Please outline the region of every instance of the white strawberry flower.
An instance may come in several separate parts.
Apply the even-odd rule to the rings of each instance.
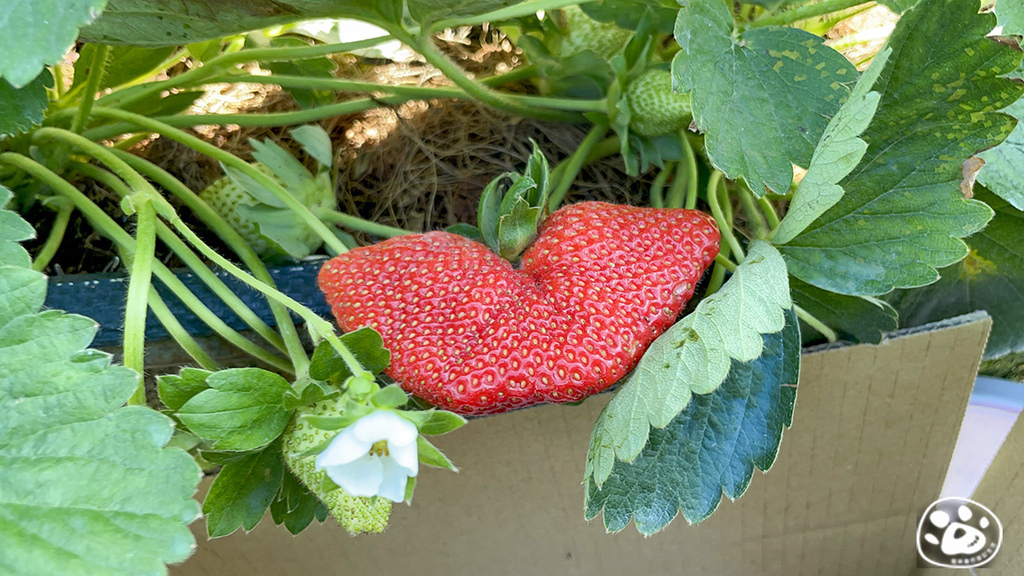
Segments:
[[[417,441],[419,433],[415,425],[392,411],[378,410],[364,416],[338,434],[323,452],[318,455],[315,462],[316,469],[325,471],[328,476],[349,495],[365,497],[379,496],[395,502],[404,502],[408,479],[418,476],[418,456]]]

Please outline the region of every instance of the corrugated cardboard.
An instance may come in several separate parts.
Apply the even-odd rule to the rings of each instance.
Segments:
[[[756,474],[747,493],[735,502],[725,501],[705,523],[690,527],[680,518],[658,535],[644,540],[631,526],[617,535],[607,535],[600,520],[583,521],[583,469],[590,431],[609,394],[593,398],[578,407],[546,406],[478,420],[436,442],[462,469],[459,474],[424,469],[411,507],[398,505],[385,535],[350,537],[330,520],[293,537],[266,518],[253,532],[206,542],[201,521],[194,526],[201,544],[193,558],[170,572],[175,576],[344,574],[349,575],[560,574],[889,575],[913,573],[916,565],[915,531],[918,514],[938,496],[990,327],[988,316],[974,315],[895,337],[881,344],[833,348],[805,353],[793,428],[785,433],[779,458],[770,474]]]
[[[985,576],[1016,576],[1024,573],[1024,540],[1021,536],[1024,531],[1024,417],[1019,417],[1011,430],[975,492],[972,499],[990,508],[999,518],[1003,525],[1003,542],[997,555],[991,562],[991,569],[985,571]]]

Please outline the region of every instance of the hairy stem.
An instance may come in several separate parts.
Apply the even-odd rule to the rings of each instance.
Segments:
[[[116,155],[137,170],[158,184],[165,190],[175,196],[197,216],[207,228],[216,234],[228,247],[234,251],[257,279],[270,286],[274,286],[274,281],[264,263],[243,238],[215,211],[193,191],[169,173],[149,161],[121,151],[115,151]],[[307,366],[309,361],[291,316],[283,306],[269,297],[267,301],[294,366]]]
[[[85,85],[85,91],[72,124],[72,132],[81,133],[84,129],[87,122],[103,77],[105,73],[106,63],[109,52],[109,47],[105,45],[98,45],[93,55]]]
[[[803,321],[809,326],[820,333],[830,342],[835,342],[839,339],[836,332],[819,319],[809,313],[798,305],[794,304],[793,308],[798,318]]]
[[[727,273],[735,271],[737,265],[728,258],[730,250],[728,244],[722,244],[719,254],[715,256],[714,267],[705,293],[705,297],[715,293],[719,290],[724,283],[725,279]]]
[[[135,206],[137,218],[135,250],[125,253],[129,258],[128,263],[131,267],[125,312],[123,343],[124,354],[123,361],[124,366],[136,371],[140,375],[138,387],[128,401],[128,405],[146,405],[146,396],[144,378],[144,356],[146,319],[148,307],[147,300],[151,285],[153,262],[155,258],[157,214],[155,207],[150,199],[143,196]]]
[[[652,207],[657,208],[665,208],[664,192],[664,188],[668,178],[672,173],[674,166],[672,163],[667,163],[665,167],[659,171],[651,185],[650,192],[650,202]]]
[[[688,178],[687,182],[686,197],[684,205],[685,209],[695,209],[698,197],[699,178],[699,174],[694,150],[684,129],[681,133],[681,137],[686,165]]]
[[[149,308],[171,337],[201,368],[211,371],[219,370],[219,366],[200,346],[175,317],[155,288],[151,286],[148,297]],[[122,254],[122,259],[127,259]]]
[[[712,215],[719,227],[722,237],[728,245],[732,253],[741,261],[744,257],[744,252],[738,241],[732,231],[732,219],[725,216],[720,204],[718,194],[718,188],[722,181],[722,173],[716,170],[712,174],[708,182],[707,191],[708,200]]]
[[[343,226],[351,230],[365,233],[384,238],[389,238],[404,235],[411,234],[412,232],[399,228],[385,225],[365,220],[361,218],[337,211],[326,211],[317,213],[323,221]]]
[[[756,238],[767,238],[770,231],[767,225],[764,217],[758,207],[753,197],[753,193],[745,186],[740,183],[738,194],[741,203],[749,221],[754,228]]]
[[[674,168],[674,177],[669,189],[669,193],[665,203],[665,207],[676,209],[684,207],[687,184],[689,180],[688,175],[683,172],[687,169],[685,162],[679,162]]]
[[[761,209],[761,213],[765,217],[772,232],[779,226],[780,220],[776,211],[770,200],[765,196],[763,196],[758,199],[758,204]]]
[[[552,172],[552,176],[559,176],[549,197],[548,206],[549,211],[553,212],[558,209],[572,184],[578,175],[588,156],[601,141],[608,129],[606,124],[600,123],[593,126],[577,149]]]
[[[63,198],[58,197],[47,203],[49,207],[54,208],[57,212],[46,241],[33,260],[32,269],[36,271],[43,271],[50,263],[62,244],[71,216],[74,210],[74,205]]]

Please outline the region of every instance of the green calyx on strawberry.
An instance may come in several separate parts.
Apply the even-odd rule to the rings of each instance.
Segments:
[[[624,97],[630,111],[629,127],[638,134],[645,136],[661,136],[675,133],[689,125],[692,119],[692,112],[689,94],[681,94],[673,91],[671,72],[659,69],[650,69],[632,81],[626,89]]]
[[[232,167],[223,166],[227,175],[213,183],[200,193],[201,197],[237,231],[262,259],[286,257],[301,259],[316,251],[322,245],[322,238],[307,226],[304,221],[272,193],[253,179]],[[332,154],[330,141],[326,133],[317,126],[306,126],[292,130],[292,135],[320,165],[315,176],[285,149],[273,142],[251,141],[255,161],[252,166],[276,182],[315,214],[333,211],[337,204],[333,183],[331,178]]]
[[[542,402],[574,402],[605,389],[629,373],[652,341],[673,323],[695,289],[696,283],[718,253],[720,234],[712,218],[693,210],[636,208],[587,201],[559,209],[543,223],[538,237],[523,254],[519,270],[480,243],[445,232],[404,236],[346,253],[326,263],[318,279],[342,331],[368,326],[378,331],[393,357],[387,373],[409,391],[442,408],[463,414],[497,413]]]

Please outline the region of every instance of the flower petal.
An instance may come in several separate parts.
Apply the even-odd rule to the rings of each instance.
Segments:
[[[363,496],[368,497],[378,495],[384,476],[384,467],[380,458],[366,454],[364,457],[344,465],[332,466],[325,469],[327,475],[347,493],[353,496]]]
[[[395,502],[400,502],[404,501],[408,477],[405,473],[405,470],[389,458],[382,459],[383,469],[383,479],[378,490],[377,495]]]
[[[351,428],[356,437],[367,442],[373,443],[385,439],[389,445],[405,445],[415,442],[418,435],[418,431],[415,425],[393,412],[385,410],[378,410],[358,420]]]
[[[317,456],[315,464],[317,469],[322,469],[328,467],[347,464],[367,455],[372,446],[372,442],[367,442],[357,437],[350,426],[337,435],[331,442],[326,449]]]
[[[416,443],[405,445],[401,445],[389,444],[390,459],[399,467],[404,470],[405,474],[410,477],[415,477],[418,473],[418,449]]]

